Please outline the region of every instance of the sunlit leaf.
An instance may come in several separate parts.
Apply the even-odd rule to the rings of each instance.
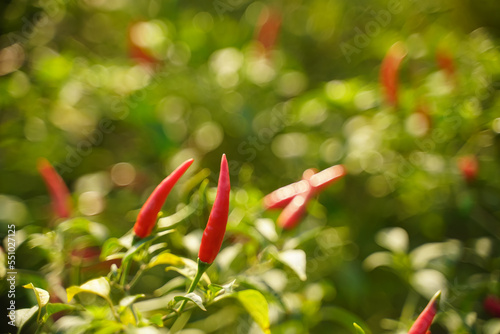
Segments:
[[[163,315],[161,314],[155,314],[148,318],[150,323],[155,325],[159,327],[163,327],[163,321],[162,319]]]
[[[44,307],[48,303],[50,298],[50,294],[46,290],[39,288],[34,287],[32,283],[23,286],[24,288],[31,289],[33,290],[36,296],[37,302],[40,308]]]
[[[15,326],[20,329],[25,325],[25,323],[29,321],[39,309],[39,305],[36,305],[31,308],[19,309],[15,311]]]
[[[206,311],[206,309],[204,305],[203,306],[203,301],[201,297],[194,293],[190,293],[183,296],[178,296],[174,297],[174,300],[177,302],[181,300],[186,300],[190,301],[194,303],[201,309],[204,311]]]
[[[138,295],[127,296],[120,300],[119,305],[122,307],[127,307],[134,303],[137,299],[143,298],[146,296],[143,294],[136,294]]]
[[[129,307],[127,307],[121,312],[120,313],[120,322],[127,326],[130,325],[134,326],[137,324],[136,319],[132,311]]]
[[[96,279],[91,280],[85,283],[80,286],[72,286],[66,289],[68,302],[72,300],[76,294],[83,292],[92,293],[90,294],[95,294],[109,300],[110,287],[109,283],[105,277],[101,277]]]
[[[255,290],[245,290],[237,293],[236,296],[240,302],[250,315],[253,319],[266,334],[271,334],[270,329],[269,310],[267,301],[263,295],[259,291]]]
[[[279,253],[278,257],[279,261],[286,265],[293,270],[302,281],[304,281],[307,279],[306,272],[306,255],[304,251],[295,249],[296,250],[289,250]]]
[[[196,212],[196,207],[195,207],[191,205],[187,205],[175,213],[169,216],[159,219],[157,225],[158,229],[172,228],[173,227],[187,218]]]
[[[460,258],[462,251],[462,245],[460,241],[456,240],[449,240],[449,241],[437,243],[428,243],[420,246],[416,248],[410,253],[410,257],[412,265],[416,269],[421,269],[425,267],[432,261],[441,257],[446,258],[452,261],[456,261]]]
[[[49,302],[50,297],[49,293],[45,290],[40,288],[35,288],[33,284],[29,282],[29,284],[23,286],[24,288],[31,289],[34,291],[37,301],[39,308],[37,319],[38,320],[40,319],[41,311],[44,306]]]
[[[391,267],[393,263],[393,254],[389,252],[385,251],[383,252],[379,252],[373,253],[366,258],[363,262],[363,266],[365,270],[370,271],[378,267],[383,266]]]
[[[406,252],[408,249],[409,240],[408,233],[403,229],[399,227],[389,228],[383,229],[377,233],[375,237],[375,241],[381,246],[393,252]]]
[[[184,259],[173,254],[171,253],[165,252],[160,254],[154,258],[148,263],[147,268],[151,268],[157,265],[164,264],[172,265],[174,266],[185,265],[185,263]]]
[[[270,241],[273,242],[277,240],[278,240],[278,235],[276,231],[276,225],[271,219],[265,218],[261,218],[263,219],[259,219],[255,222],[255,226],[258,231],[266,238]]]
[[[443,291],[443,294],[446,294],[448,282],[445,276],[440,272],[436,270],[432,269],[423,269],[416,272],[412,277],[410,282],[414,289],[425,297],[430,298],[439,290]]]

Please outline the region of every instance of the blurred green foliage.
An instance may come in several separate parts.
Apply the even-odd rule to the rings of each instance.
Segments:
[[[0,233],[6,237],[8,223],[17,225],[18,305],[26,308],[37,304],[32,295],[20,287],[28,283],[47,290],[52,282],[36,270],[55,266],[60,269],[76,259],[72,251],[88,247],[101,248],[107,238],[123,236],[133,226],[138,210],[153,188],[183,160],[193,157],[196,163],[165,203],[165,217],[197,200],[197,213],[183,218],[163,241],[173,253],[193,258],[214,194],[220,154],[228,154],[233,187],[231,212],[223,256],[209,274],[214,283],[225,284],[236,278],[239,285],[260,289],[270,304],[272,333],[356,333],[353,322],[374,333],[404,333],[435,290],[443,289],[442,311],[432,333],[498,333],[498,323],[482,306],[485,295],[500,295],[500,156],[500,97],[499,4],[493,0],[477,3],[462,1],[271,1],[221,0],[209,1],[51,0],[36,2],[13,0],[0,3]],[[299,179],[305,168],[322,169],[342,162],[349,174],[310,202],[307,215],[297,230],[273,232],[278,212],[263,212],[259,203],[265,194]],[[73,194],[75,216],[83,216],[79,230],[71,233],[53,219],[46,189],[35,168],[38,157],[47,157],[57,168]],[[194,312],[194,327],[212,333],[255,333],[259,331],[234,303],[222,302],[208,319]],[[389,107],[379,83],[380,65],[388,49],[397,41],[404,44],[406,54],[399,71],[399,105]],[[302,249],[307,255],[306,282],[283,260],[283,252]],[[153,292],[176,275],[150,269],[140,285]],[[267,18],[279,26],[275,44],[266,49],[258,42]],[[65,287],[92,279],[99,270],[94,268],[78,277],[77,269],[63,274]],[[439,60],[440,54],[451,58],[452,74]],[[207,192],[197,191],[205,177],[210,180]],[[55,241],[49,238],[63,235],[67,239]],[[88,220],[100,227],[89,229]],[[62,231],[51,235],[55,226]],[[2,293],[8,286],[2,281]]]

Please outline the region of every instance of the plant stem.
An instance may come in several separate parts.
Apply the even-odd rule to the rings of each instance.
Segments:
[[[202,276],[205,272],[210,266],[211,264],[206,263],[198,259],[198,268],[195,276],[187,292],[187,294],[192,293],[195,289],[198,283]],[[183,300],[179,308],[176,312],[178,314],[182,312],[184,308],[187,303],[187,300]]]
[[[125,263],[123,263],[123,267],[121,273],[120,281],[120,285],[124,287],[125,283],[125,280],[128,273],[129,267],[129,261],[125,261]]]

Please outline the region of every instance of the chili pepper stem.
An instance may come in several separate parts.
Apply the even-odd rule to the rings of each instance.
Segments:
[[[205,272],[211,265],[211,263],[207,263],[202,261],[198,258],[198,266],[196,274],[187,292],[187,294],[192,293],[195,289],[202,276]],[[186,304],[187,304],[187,300],[183,300],[179,308],[176,312],[178,314],[182,312]]]

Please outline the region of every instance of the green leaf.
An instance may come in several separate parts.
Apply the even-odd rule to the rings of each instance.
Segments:
[[[59,303],[48,303],[46,306],[46,312],[43,317],[43,321],[46,322],[50,316],[56,313],[63,311],[71,311],[76,309],[75,306],[67,304]]]
[[[355,329],[355,333],[358,334],[365,334],[365,332],[358,324],[354,322],[353,325]]]
[[[116,321],[106,320],[102,320],[104,321],[101,321],[95,325],[96,329],[95,334],[110,334],[119,333],[123,332],[124,328],[124,324],[120,323]]]
[[[196,208],[191,205],[187,205],[175,213],[169,216],[159,219],[157,224],[157,228],[160,229],[171,228],[186,219],[190,216],[196,212]]]
[[[198,307],[204,311],[206,311],[206,309],[204,305],[201,297],[194,293],[190,293],[183,296],[178,296],[174,297],[174,300],[177,302],[181,300],[186,300],[191,301],[197,305]]]
[[[161,314],[154,314],[149,318],[149,322],[152,324],[157,325],[159,327],[163,327],[163,321],[162,319],[163,315]]]
[[[85,292],[98,295],[109,301],[110,286],[109,283],[105,277],[101,277],[96,279],[91,280],[85,283],[80,286],[72,286],[66,289],[68,302],[72,300],[77,293]]]
[[[166,230],[139,240],[134,244],[132,246],[127,252],[124,256],[123,260],[122,261],[122,267],[124,267],[125,268],[127,264],[131,261],[132,257],[140,250],[150,241],[152,241],[158,238],[173,232],[175,231],[171,228],[170,230]]]
[[[187,312],[183,312],[177,319],[171,327],[169,332],[167,333],[171,334],[174,334],[178,332],[183,329],[188,322],[191,316],[192,311],[185,311]]]
[[[37,302],[40,308],[44,307],[49,301],[50,297],[49,293],[45,290],[40,288],[37,288],[31,283],[28,284],[23,286],[24,288],[31,289],[33,290],[36,296]]]
[[[102,224],[90,221],[84,218],[79,217],[79,218],[70,219],[63,222],[58,225],[58,229],[63,232],[69,232],[73,233],[77,232],[92,235],[96,240],[103,241],[107,239],[108,233],[108,229]]]
[[[24,326],[26,322],[28,322],[39,309],[39,305],[36,305],[31,308],[27,309],[27,308],[23,309],[19,309],[15,311],[15,324],[19,331]]]
[[[382,266],[388,267],[392,267],[393,265],[393,254],[389,252],[385,251],[380,251],[382,252],[376,252],[369,255],[363,262],[363,267],[366,271],[370,271]]]
[[[37,301],[37,303],[39,307],[37,319],[38,322],[40,319],[41,311],[44,306],[49,302],[50,297],[49,293],[45,290],[40,288],[37,288],[31,283],[28,284],[23,286],[24,288],[31,289],[34,291]]]
[[[127,307],[134,303],[137,299],[143,298],[146,296],[143,294],[136,294],[138,295],[128,296],[127,296],[120,300],[119,305],[122,307]]]
[[[304,281],[307,279],[306,272],[306,255],[303,250],[293,249],[294,250],[289,250],[279,253],[278,260],[287,266],[294,271],[301,280]]]
[[[155,257],[148,263],[147,268],[151,268],[157,265],[164,264],[172,265],[174,266],[185,265],[186,263],[183,258],[177,256],[168,252],[164,252]],[[193,260],[194,266],[195,267],[196,265]]]
[[[175,271],[189,279],[193,279],[197,271],[198,266],[196,262],[190,259],[177,256],[168,252],[165,252],[160,254],[151,260],[147,267],[150,268],[157,265],[164,264],[170,264],[171,266],[166,267],[164,271]],[[206,273],[203,273],[202,280],[206,282],[208,286],[211,283],[210,279]],[[178,267],[182,266],[182,268]]]
[[[277,241],[279,237],[276,231],[276,224],[271,219],[267,218],[260,218],[262,219],[257,219],[255,223],[255,227],[258,231],[261,234],[268,240],[272,242],[273,242]]]
[[[356,333],[357,328],[353,327],[353,323],[360,324],[357,326],[361,327],[366,334],[370,334],[371,332],[365,322],[358,316],[342,308],[338,307],[323,307],[321,310],[322,317],[326,320],[331,320],[329,321],[335,322],[343,326],[347,329]]]
[[[105,260],[109,259],[108,256],[112,256],[112,258],[117,258],[117,255],[118,251],[124,248],[124,246],[120,241],[118,238],[111,238],[107,240],[106,241],[102,247],[101,254],[101,256],[100,254],[101,259]]]
[[[266,334],[270,334],[270,325],[268,304],[265,298],[259,291],[255,290],[245,290],[237,293],[236,296],[239,301],[247,311],[253,319]]]

